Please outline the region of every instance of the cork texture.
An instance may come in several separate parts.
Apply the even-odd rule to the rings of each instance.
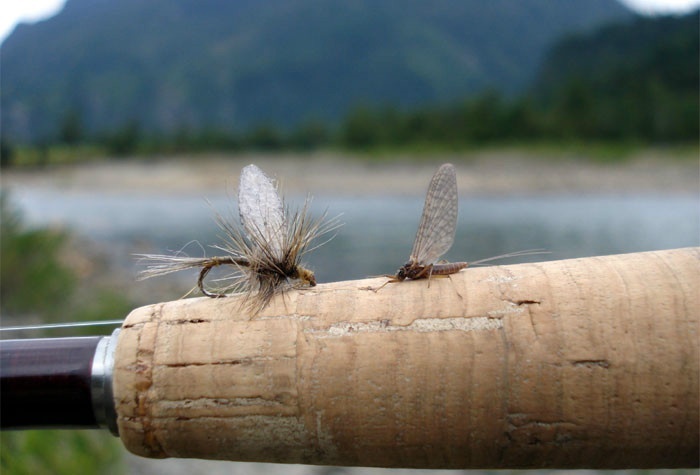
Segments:
[[[180,457],[311,464],[443,468],[638,468],[699,466],[699,373],[698,327],[700,272],[700,247],[675,250],[471,269],[443,278],[392,283],[377,291],[386,278],[331,283],[279,295],[255,318],[245,313],[237,297],[184,299],[135,309],[125,320],[117,345],[114,385],[120,435],[129,451],[147,457]]]

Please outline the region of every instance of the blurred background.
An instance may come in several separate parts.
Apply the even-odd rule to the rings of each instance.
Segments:
[[[276,179],[292,208],[313,194],[312,214],[339,215],[344,225],[333,240],[305,258],[321,283],[395,272],[410,253],[429,180],[441,162],[454,162],[458,171],[460,211],[456,242],[445,258],[470,261],[519,250],[545,248],[552,254],[528,260],[559,259],[700,245],[699,76],[700,1],[608,0],[493,0],[375,1],[303,0],[232,1],[190,0],[56,0],[45,2],[4,2],[0,27],[0,171],[0,309],[3,325],[124,318],[133,307],[182,297],[196,282],[196,271],[138,283],[136,253],[183,252],[191,256],[212,255],[220,234],[213,218],[218,212],[238,222],[235,198],[240,168],[254,162]],[[7,473],[286,473],[408,474],[429,472],[140,459],[126,454],[117,440],[96,431],[29,431],[0,434],[0,468]],[[76,329],[43,333],[58,336],[79,334]]]

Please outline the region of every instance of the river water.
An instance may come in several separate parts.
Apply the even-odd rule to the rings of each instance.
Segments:
[[[542,248],[550,251],[551,255],[530,257],[529,260],[547,260],[653,250],[700,245],[700,203],[697,196],[690,194],[574,194],[503,196],[460,196],[460,213],[455,242],[445,258],[452,261],[463,260],[469,261],[520,250]],[[133,253],[182,251],[191,256],[216,255],[209,245],[220,242],[219,231],[213,219],[216,211],[238,222],[235,200],[224,194],[207,196],[122,192],[71,191],[40,188],[12,188],[11,201],[21,209],[28,224],[60,226],[103,245],[116,265],[137,270]],[[393,272],[408,259],[422,209],[424,197],[391,195],[353,196],[320,195],[313,198],[311,213],[317,216],[326,209],[329,216],[339,215],[343,225],[330,242],[307,255],[305,261],[316,273],[319,281],[337,281]],[[287,200],[292,207],[302,205],[304,196],[292,196]]]

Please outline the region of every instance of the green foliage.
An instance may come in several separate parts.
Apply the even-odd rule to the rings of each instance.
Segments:
[[[0,254],[0,308],[3,315],[12,314],[16,315],[37,314],[44,320],[66,321],[66,314],[77,320],[112,319],[126,315],[131,306],[124,298],[113,292],[93,287],[82,290],[90,295],[90,299],[80,299],[78,305],[74,300],[78,281],[72,270],[61,262],[61,253],[66,245],[68,236],[64,233],[43,229],[27,229],[23,223],[20,213],[11,206],[6,193],[1,193],[0,198],[0,232],[2,236]],[[81,473],[120,474],[125,472],[121,459],[121,443],[106,432],[92,431],[62,430],[58,431],[24,431],[0,433],[0,472],[10,474],[70,474]]]
[[[109,154],[117,156],[123,156],[135,153],[141,141],[141,131],[139,123],[135,120],[130,120],[111,134],[109,134],[102,140]]]
[[[386,123],[381,123],[381,117],[373,110],[363,106],[353,109],[341,124],[339,142],[344,146],[351,149],[359,149],[368,148],[379,144],[383,129],[390,128],[394,124]]]
[[[72,313],[72,317],[77,321],[111,320],[123,318],[133,309],[133,305],[120,294],[114,291],[105,289],[92,289],[88,298],[85,303],[81,305]]]
[[[700,45],[698,41],[700,11],[681,17],[639,18],[632,23],[609,26],[589,35],[573,36],[556,44],[548,55],[533,89],[548,115],[547,131],[562,137],[576,137],[582,139],[628,140],[652,143],[697,142],[700,124]]]
[[[13,145],[6,137],[2,136],[0,139],[0,169],[9,167],[13,164],[15,157],[15,149]]]
[[[328,144],[330,141],[331,133],[321,120],[309,120],[293,130],[289,137],[288,142],[290,147],[297,150],[308,151],[313,150]]]
[[[29,313],[36,312],[49,316],[56,316],[60,306],[66,304],[75,286],[76,280],[71,271],[59,260],[59,252],[67,237],[61,232],[37,229],[25,229],[18,212],[10,207],[6,193],[0,195],[0,232],[2,236],[0,243],[0,308],[3,313]]]
[[[248,135],[244,138],[244,143],[246,147],[255,150],[271,151],[280,149],[283,145],[283,139],[280,132],[273,126],[269,124],[262,124],[252,129]]]
[[[0,432],[0,472],[9,475],[56,475],[93,474],[118,475],[126,472],[121,456],[121,444],[118,439],[105,432],[97,431],[59,430],[47,431],[30,430],[32,431]]]
[[[59,133],[59,142],[65,144],[74,145],[80,143],[84,138],[84,129],[81,116],[78,111],[73,110],[66,115],[61,122]]]
[[[105,157],[107,155],[106,148],[96,143],[82,142],[74,145],[64,144],[39,144],[35,146],[20,146],[12,147],[12,157],[10,162],[5,166],[10,167],[41,167],[50,164],[64,164],[91,161]]]
[[[573,142],[620,142],[646,144],[697,143],[700,126],[700,53],[698,39],[699,12],[682,17],[638,19],[630,24],[611,26],[586,36],[571,37],[553,47],[532,95],[525,95],[515,99],[505,99],[495,91],[485,91],[458,104],[399,112],[385,108],[359,108],[349,114],[341,124],[339,143],[345,147],[358,150],[395,145],[416,146],[427,144],[467,147],[502,143]]]

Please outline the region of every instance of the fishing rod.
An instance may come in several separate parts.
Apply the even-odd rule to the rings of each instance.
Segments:
[[[313,273],[301,266],[299,259],[315,239],[337,228],[337,220],[324,221],[325,215],[315,221],[307,218],[308,198],[304,209],[290,216],[273,180],[255,165],[248,165],[241,171],[238,200],[241,227],[234,226],[219,215],[216,220],[226,236],[225,244],[216,248],[226,252],[226,256],[194,258],[180,255],[139,255],[151,265],[141,274],[144,279],[192,268],[201,268],[197,286],[203,295],[214,298],[226,297],[226,291],[238,291],[248,302],[248,308],[255,315],[282,289],[284,280],[297,280],[306,285],[317,286]],[[78,427],[107,426],[114,434],[118,430],[113,422],[114,409],[108,397],[113,353],[118,331],[111,336],[64,339],[20,340],[5,343],[4,361],[9,369],[2,382],[10,395],[3,400],[3,410],[8,415],[3,427],[12,428],[74,424]],[[456,231],[458,201],[456,168],[447,162],[438,168],[429,185],[424,207],[410,260],[386,284],[411,279],[420,279],[453,274],[469,266],[467,262],[445,264],[436,262],[452,245]],[[64,361],[64,367],[54,368],[50,377],[54,382],[52,403],[35,412],[36,418],[18,417],[39,400],[45,399],[43,392],[46,385],[36,378],[38,371],[54,361]],[[229,278],[234,282],[220,291],[209,291],[204,284],[204,279],[211,269],[222,265],[235,266],[235,273]],[[118,319],[104,322],[65,323],[0,328],[2,332],[24,330],[122,324]],[[531,250],[492,257],[471,263],[475,265],[502,258],[545,253],[541,250]],[[88,410],[87,400],[92,401],[92,411]],[[91,365],[86,363],[92,354]]]
[[[112,396],[112,373],[114,366],[114,353],[120,329],[116,329],[108,336],[0,340],[0,429],[72,428],[107,428],[117,436],[116,416]],[[5,331],[33,329],[31,327],[7,327]]]
[[[316,285],[315,277],[299,263],[313,239],[337,228],[336,221],[308,220],[305,207],[290,218],[272,180],[253,164],[243,169],[239,194],[242,230],[220,219],[225,238],[222,257],[143,256],[152,263],[146,277],[200,267],[197,285],[206,297],[166,302],[135,309],[110,336],[0,341],[1,429],[49,427],[108,428],[134,454],[152,458],[179,457],[286,463],[425,468],[664,468],[699,466],[698,282],[700,278],[700,248],[468,269],[476,263],[437,261],[453,244],[457,214],[456,171],[447,163],[433,175],[410,259],[392,276]],[[211,292],[203,281],[211,268],[222,265],[233,266],[232,283]],[[510,257],[542,252],[535,250],[495,257]]]
[[[468,269],[438,279],[406,281],[375,290],[387,277],[329,283],[277,293],[259,313],[252,315],[241,296],[184,299],[137,308],[110,336],[0,341],[1,425],[3,429],[38,427],[106,427],[118,436],[129,451],[150,458],[176,457],[330,465],[429,468],[622,468],[697,467],[700,427],[698,410],[700,369],[698,355],[700,247],[641,253]]]

